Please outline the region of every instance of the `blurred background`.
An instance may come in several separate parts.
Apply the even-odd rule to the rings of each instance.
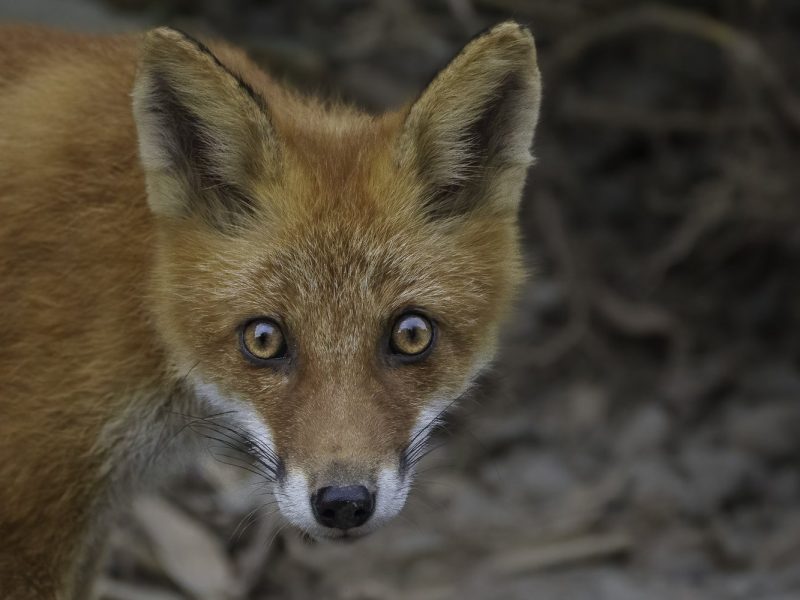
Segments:
[[[428,457],[406,510],[393,525],[351,546],[311,545],[274,518],[240,473],[202,459],[161,494],[141,496],[115,530],[98,594],[106,600],[346,599],[350,600],[541,599],[555,600],[800,599],[800,2],[793,0],[689,0],[648,4],[626,0],[234,0],[0,0],[0,20],[42,22],[78,30],[123,31],[170,23],[198,35],[218,35],[242,45],[266,68],[304,90],[339,97],[374,111],[398,106],[416,95],[428,79],[477,31],[512,17],[532,27],[540,50],[545,102],[521,218],[533,276],[524,289],[495,368],[437,436],[444,445]]]

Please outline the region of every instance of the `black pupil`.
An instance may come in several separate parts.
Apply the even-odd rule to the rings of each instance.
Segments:
[[[272,337],[275,333],[275,326],[270,323],[263,322],[256,324],[253,334],[257,345],[264,349],[269,348],[272,342]]]
[[[410,316],[401,320],[398,328],[398,332],[405,343],[412,348],[416,349],[417,346],[424,345],[427,341],[428,326],[423,318],[416,316]]]

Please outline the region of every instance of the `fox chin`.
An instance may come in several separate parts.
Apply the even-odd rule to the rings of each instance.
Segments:
[[[0,588],[12,599],[86,598],[108,520],[119,505],[164,469],[152,457],[173,451],[164,440],[192,433],[222,459],[249,469],[271,489],[283,518],[316,539],[352,540],[380,528],[401,511],[433,428],[493,357],[497,336],[523,275],[517,219],[540,103],[540,83],[533,37],[526,28],[507,21],[472,39],[415,100],[400,109],[377,116],[300,95],[260,71],[240,50],[221,43],[204,44],[172,28],[158,28],[143,35],[87,36],[28,27],[0,27],[0,313],[4,317],[0,348],[0,527]]]

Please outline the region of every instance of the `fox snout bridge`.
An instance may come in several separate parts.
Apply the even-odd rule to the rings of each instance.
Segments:
[[[314,515],[317,521],[325,527],[345,530],[361,526],[372,516],[375,506],[375,495],[369,492],[367,488],[361,485],[352,485],[348,486],[327,486],[319,489],[311,496],[311,503]]]

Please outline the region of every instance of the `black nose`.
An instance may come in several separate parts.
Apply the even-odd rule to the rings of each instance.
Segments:
[[[374,511],[374,496],[364,486],[358,485],[335,487],[331,486],[319,488],[311,499],[312,508],[317,521],[325,527],[342,529],[344,530],[360,526],[368,520]]]

